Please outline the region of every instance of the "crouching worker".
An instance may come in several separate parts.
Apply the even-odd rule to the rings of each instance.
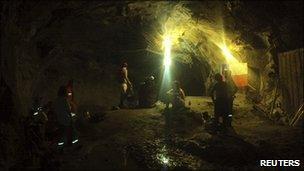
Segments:
[[[57,144],[60,149],[63,149],[63,147],[67,147],[78,142],[78,140],[76,136],[76,130],[75,130],[72,118],[71,108],[69,105],[67,97],[67,91],[66,86],[61,86],[59,89],[57,94],[58,96],[54,103],[54,111],[56,114],[57,118],[57,122],[59,129],[60,135],[59,140]]]
[[[212,88],[211,93],[211,97],[214,104],[214,111],[215,121],[218,126],[221,126],[225,128],[227,127],[229,123],[228,116],[229,110],[228,91],[228,87],[227,83],[223,81],[223,78],[221,74],[217,73],[215,76],[216,83],[215,84]],[[220,122],[220,118],[222,118],[222,123]]]
[[[178,81],[174,81],[173,84],[173,88],[167,92],[167,97],[166,108],[168,108],[170,103],[172,104],[172,108],[173,110],[184,109],[185,107],[185,94],[180,85]]]

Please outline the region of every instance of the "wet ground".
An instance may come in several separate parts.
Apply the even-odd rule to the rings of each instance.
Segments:
[[[243,95],[239,94],[234,105],[235,110],[232,125],[234,127],[224,134],[217,134],[208,130],[202,119],[201,112],[207,112],[212,115],[212,104],[209,98],[199,97],[187,97],[186,104],[192,110],[176,112],[176,113],[164,112],[163,105],[159,103],[155,108],[145,109],[126,109],[107,111],[102,121],[95,123],[83,122],[79,128],[80,134],[80,141],[83,146],[80,150],[66,153],[61,157],[61,169],[77,170],[128,169],[154,169],[161,170],[165,169],[196,170],[233,170],[256,169],[260,170],[259,163],[259,159],[299,159],[303,156],[302,151],[302,130],[299,128],[294,128],[281,125],[277,125],[266,119],[263,115],[252,110],[252,104],[246,101]]]

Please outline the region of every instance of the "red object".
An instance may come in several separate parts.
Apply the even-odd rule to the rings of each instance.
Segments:
[[[247,76],[249,75],[245,74],[241,74],[243,75],[234,75],[232,76],[233,80],[235,83],[237,87],[244,87],[248,85],[248,78]]]

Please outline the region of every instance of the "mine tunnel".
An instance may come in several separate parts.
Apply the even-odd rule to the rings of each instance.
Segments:
[[[0,133],[0,170],[257,170],[300,169],[303,164],[303,7],[303,1],[167,1],[33,1],[1,0],[1,22]]]

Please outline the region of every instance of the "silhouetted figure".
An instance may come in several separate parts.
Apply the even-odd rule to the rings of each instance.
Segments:
[[[138,94],[139,106],[142,107],[154,107],[155,105],[156,99],[155,84],[154,80],[154,76],[149,76],[151,77],[147,77],[144,82],[141,83],[140,86]]]
[[[229,103],[228,110],[228,117],[229,119],[228,126],[231,126],[231,124],[233,113],[233,103],[235,96],[236,93],[238,89],[232,78],[231,71],[229,70],[225,70],[224,72],[225,80],[226,84],[227,82],[228,90],[228,105]]]
[[[61,86],[59,89],[57,94],[58,96],[54,103],[54,111],[56,114],[57,118],[57,122],[60,132],[61,135],[58,144],[59,147],[69,146],[78,141],[79,140],[75,138],[76,135],[75,130],[73,124],[71,112],[71,108],[70,108],[68,100],[68,96],[66,86]]]
[[[185,94],[181,87],[180,86],[179,82],[178,81],[174,81],[173,84],[173,88],[167,92],[168,100],[166,104],[166,108],[170,107],[169,106],[169,103],[173,104],[172,105],[172,109],[180,109],[185,107]]]
[[[128,68],[127,70],[128,64],[125,62],[124,62],[120,70],[121,88],[120,104],[120,108],[124,108],[128,106],[125,105],[125,103],[128,98],[128,92],[132,92],[132,84],[129,79],[128,76]]]
[[[227,126],[229,122],[228,117],[229,110],[228,95],[228,87],[227,83],[223,81],[223,78],[221,74],[217,73],[216,75],[215,73],[215,78],[216,82],[211,91],[211,97],[214,104],[214,110],[215,122],[218,124],[220,124],[219,119],[222,118],[223,120],[223,126],[225,127]]]
[[[34,114],[31,117],[31,123],[30,125],[34,128],[35,132],[40,139],[41,141],[45,141],[45,135],[46,125],[48,121],[48,118],[43,107],[39,106],[39,103],[37,102],[33,102],[37,105],[34,105],[34,106],[31,113]]]

